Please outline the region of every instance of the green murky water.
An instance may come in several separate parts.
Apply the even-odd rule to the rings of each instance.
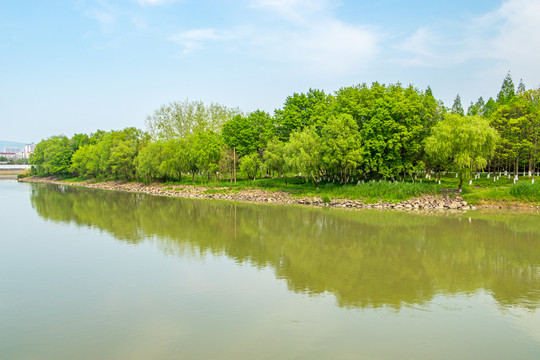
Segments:
[[[384,211],[350,211],[179,199],[38,184],[19,184],[11,180],[0,180],[0,359],[539,359],[540,355],[540,213],[518,212],[470,212],[463,214],[424,215]]]

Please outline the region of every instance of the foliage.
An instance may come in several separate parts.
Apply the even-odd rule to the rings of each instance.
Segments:
[[[462,190],[463,173],[468,174],[473,171],[481,170],[486,167],[488,157],[493,154],[499,136],[495,129],[490,127],[488,121],[478,116],[463,116],[452,114],[448,114],[445,119],[435,125],[433,129],[433,133],[426,141],[426,150],[429,155],[441,161],[448,161],[451,167],[460,174],[460,182],[459,189]]]
[[[37,144],[34,152],[30,157],[29,162],[33,167],[35,174],[40,176],[59,175],[68,174],[71,163],[71,158],[73,154],[73,150],[69,140],[65,135],[51,137]]]
[[[454,114],[464,116],[464,110],[461,101],[460,95],[458,93],[453,104],[451,113]]]
[[[497,96],[497,103],[502,104],[502,105],[507,104],[513,100],[516,94],[514,84],[510,73],[509,71],[503,81],[501,88]]]
[[[534,184],[527,182],[519,182],[515,184],[510,188],[510,194],[515,197],[521,199],[535,201],[540,201],[540,184]]]
[[[284,152],[285,148],[285,144],[278,139],[276,137],[268,143],[263,155],[264,162],[268,170],[282,174],[285,172],[286,168],[285,156]]]
[[[277,134],[280,140],[287,141],[294,131],[300,132],[304,129],[311,126],[317,126],[322,114],[323,114],[329,105],[331,97],[320,90],[310,89],[307,93],[295,93],[287,98],[282,109],[275,111],[277,126]]]
[[[248,178],[254,180],[262,164],[260,157],[258,153],[253,153],[245,156],[241,161],[240,166],[240,170],[246,174]]]
[[[342,114],[338,116],[331,116],[326,124],[322,127],[322,160],[324,168],[341,175],[344,179],[345,186],[349,179],[351,172],[358,168],[362,164],[363,158],[363,151],[360,134],[358,130],[358,126],[350,114]]]
[[[364,84],[353,87],[343,88],[337,92],[333,112],[350,114],[357,123],[362,141],[364,161],[359,170],[368,172],[370,178],[395,178],[398,174],[421,170],[425,162],[424,145],[425,138],[428,136],[435,121],[439,119],[443,111],[440,105],[433,98],[430,90],[424,94],[411,86],[404,88],[401,84],[387,85],[373,83],[371,88]]]
[[[309,127],[300,132],[293,132],[290,137],[290,141],[285,146],[284,152],[285,154],[285,161],[288,167],[294,171],[299,171],[307,179],[311,178],[316,186],[320,175],[322,163],[321,143],[321,139],[313,127]]]
[[[173,102],[163,105],[146,118],[146,125],[149,133],[153,140],[167,140],[185,137],[200,131],[210,131],[219,132],[222,125],[236,115],[240,114],[239,110],[235,108],[231,109],[217,103],[213,103],[206,105],[201,101],[191,101],[187,100],[179,102]]]
[[[236,154],[241,157],[256,151],[262,152],[269,140],[274,137],[275,127],[272,117],[266,112],[259,110],[251,113],[246,117],[238,115],[224,124],[222,130],[222,134],[224,143],[231,148],[236,148]]]
[[[540,90],[526,90],[521,81],[516,94],[511,77],[508,72],[496,100],[480,98],[469,106],[465,117],[459,94],[456,98],[450,114],[441,101],[437,101],[430,86],[423,92],[410,85],[374,83],[345,87],[332,94],[312,89],[305,93],[296,93],[286,98],[282,109],[276,110],[274,116],[259,109],[245,116],[237,110],[214,104],[207,106],[200,102],[175,102],[163,106],[147,119],[149,134],[133,128],[116,131],[97,131],[91,134],[76,134],[71,138],[56,136],[41,141],[30,159],[34,174],[44,175],[108,178],[150,181],[183,181],[182,174],[189,174],[192,182],[203,178],[208,182],[214,175],[218,182],[220,174],[232,183],[238,169],[254,183],[259,173],[261,178],[276,177],[287,186],[299,186],[302,179],[318,188],[321,183],[333,183],[337,187],[347,184],[385,180],[420,181],[419,177],[431,180],[431,171],[437,171],[437,183],[446,171],[458,171],[460,179],[443,179],[446,185],[462,187],[463,178],[475,171],[487,168],[488,172],[528,171],[533,177],[538,168],[540,149]],[[290,177],[291,173],[302,175],[296,179]],[[303,183],[304,188],[312,185]]]

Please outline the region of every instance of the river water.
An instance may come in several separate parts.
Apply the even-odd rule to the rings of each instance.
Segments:
[[[20,184],[12,180],[0,180],[0,359],[540,359],[540,213],[519,212],[487,212],[475,211],[459,214],[417,214],[388,211],[354,211],[169,198],[42,184]]]

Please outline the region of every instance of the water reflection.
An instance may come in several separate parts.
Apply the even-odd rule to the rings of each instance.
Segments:
[[[540,302],[540,215],[533,213],[494,213],[472,212],[462,215],[423,215],[394,212],[364,211],[347,211],[277,206],[266,206],[199,200],[175,199],[145,195],[37,184],[32,184],[31,204],[41,217],[53,221],[93,227],[109,232],[119,240],[135,244],[150,238],[167,254],[190,256],[194,253],[224,255],[241,263],[249,262],[252,266],[273,268],[277,277],[285,279],[290,290],[309,294],[332,293],[340,306],[350,308],[374,308],[386,306],[398,309],[407,304],[424,304],[439,294],[471,294],[483,290],[490,292],[500,306],[536,309]]]

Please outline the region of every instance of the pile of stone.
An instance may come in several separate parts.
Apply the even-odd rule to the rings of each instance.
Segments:
[[[65,183],[53,178],[39,178],[33,177],[21,179],[20,181],[54,183],[68,185],[119,191],[135,192],[161,196],[226,200],[249,202],[284,204],[359,209],[391,209],[407,211],[414,210],[476,210],[475,206],[469,206],[461,197],[448,195],[436,196],[426,196],[397,203],[380,202],[376,203],[366,203],[360,200],[340,199],[334,199],[330,201],[324,201],[319,197],[293,197],[290,193],[268,191],[257,189],[242,190],[238,191],[234,189],[224,187],[218,188],[184,185],[177,185],[173,186],[160,184],[147,185],[136,182],[126,182],[114,181],[95,183],[87,182]]]

